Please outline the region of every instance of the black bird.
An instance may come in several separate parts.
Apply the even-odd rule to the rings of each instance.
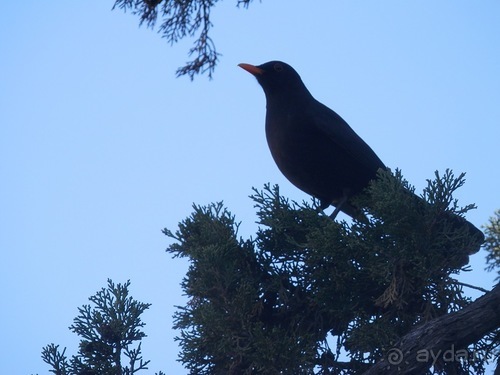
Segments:
[[[354,218],[360,219],[362,215],[360,209],[352,204],[350,198],[363,191],[376,176],[379,169],[386,169],[385,165],[375,153],[338,114],[315,99],[308,90],[295,70],[289,65],[280,61],[271,61],[258,66],[242,63],[240,67],[254,75],[264,91],[267,104],[265,127],[267,140],[271,153],[279,169],[296,187],[320,200],[322,210],[333,204],[336,208],[332,215],[332,219],[341,211]],[[472,234],[483,240],[484,236],[476,227],[462,218],[454,215],[454,220],[461,224],[467,223]]]
[[[258,66],[240,64],[239,66],[254,75],[265,92],[267,103],[267,109],[265,126],[267,141],[272,155],[280,171],[298,188],[320,200],[322,209],[332,205],[337,206],[333,216],[340,210],[352,217],[359,217],[359,210],[349,202],[349,198],[359,193],[367,187],[370,180],[374,179],[379,168],[387,168],[375,153],[338,114],[315,99],[310,93],[295,70],[284,62],[272,61]]]

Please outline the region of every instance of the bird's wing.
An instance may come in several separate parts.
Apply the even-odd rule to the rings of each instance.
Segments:
[[[326,106],[321,103],[316,101],[319,106],[319,110],[314,111],[314,126],[334,143],[335,147],[343,151],[359,164],[371,171],[375,172],[380,168],[386,168],[381,160],[362,138],[358,136],[342,117]]]

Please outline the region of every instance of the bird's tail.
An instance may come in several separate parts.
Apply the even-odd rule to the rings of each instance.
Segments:
[[[446,223],[451,226],[454,230],[462,230],[467,233],[467,237],[469,241],[467,248],[469,252],[468,255],[474,254],[478,252],[485,239],[483,232],[470,222],[464,218],[453,213],[449,211],[444,211],[441,215]]]
[[[387,224],[389,228],[398,232],[402,230],[412,230],[420,232],[422,236],[430,236],[441,242],[444,247],[457,254],[461,254],[465,257],[463,264],[467,264],[468,256],[478,252],[485,239],[484,234],[474,225],[463,217],[448,208],[453,199],[451,195],[455,189],[463,184],[463,174],[456,179],[449,170],[442,178],[436,173],[436,182],[429,181],[429,186],[424,191],[424,198],[414,194],[414,190],[402,176],[398,169],[394,175],[390,170],[379,170],[376,179],[371,182],[365,193],[348,200],[340,209],[344,212],[357,220],[360,216],[360,208]],[[472,208],[472,204],[466,208]]]

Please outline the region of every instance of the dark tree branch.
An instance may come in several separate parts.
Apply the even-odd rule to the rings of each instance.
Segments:
[[[158,31],[171,45],[186,37],[195,37],[193,46],[187,54],[193,59],[175,71],[178,76],[187,75],[192,80],[196,74],[207,73],[210,79],[220,56],[210,35],[210,31],[213,25],[210,16],[211,10],[219,0],[188,0],[180,1],[158,0],[116,0],[113,9],[119,8],[125,11],[129,10],[140,17],[140,25],[145,24],[150,28],[154,28],[157,20],[162,19]],[[237,0],[237,6],[247,8],[252,0]]]
[[[480,291],[484,293],[488,293],[489,291],[486,289],[476,286],[467,283],[459,282],[457,280],[456,284],[459,285],[473,289]]]
[[[436,357],[453,348],[457,350],[463,348],[479,340],[490,332],[500,327],[500,283],[494,289],[461,310],[438,318],[416,328],[406,335],[389,351],[386,357],[363,374],[366,375],[382,374],[386,375],[397,374],[422,374],[433,365]],[[428,361],[422,360],[426,357],[424,353],[430,353]]]

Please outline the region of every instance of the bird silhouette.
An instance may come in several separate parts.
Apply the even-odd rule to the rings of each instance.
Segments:
[[[267,107],[265,123],[266,138],[273,158],[280,170],[289,181],[304,192],[320,200],[320,208],[324,209],[331,205],[336,206],[331,216],[333,220],[340,211],[358,220],[364,218],[361,209],[351,202],[351,198],[362,192],[376,176],[379,169],[388,169],[366,142],[361,139],[341,116],[314,98],[304,84],[298,73],[289,65],[280,61],[271,61],[257,66],[244,63],[238,65],[255,76],[265,93]],[[472,224],[461,217],[450,213],[450,217],[456,226],[467,225],[471,234],[477,238],[479,244],[473,251],[477,251],[484,240],[484,234]],[[424,202],[421,198],[411,193],[418,199]]]

